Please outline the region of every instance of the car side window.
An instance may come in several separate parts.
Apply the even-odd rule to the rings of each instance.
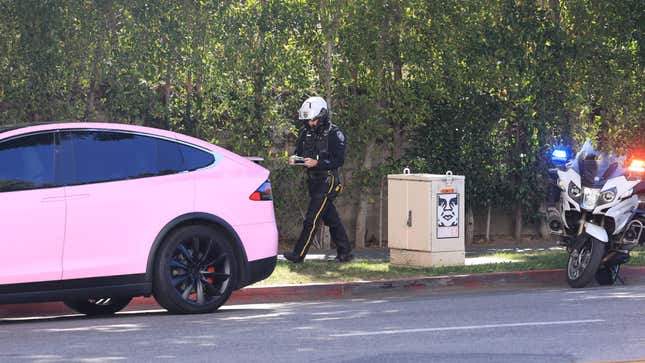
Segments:
[[[163,175],[177,173],[185,170],[182,154],[180,149],[181,145],[175,142],[161,139],[156,139],[159,168],[159,175]]]
[[[196,170],[211,165],[215,160],[214,155],[210,153],[204,151],[187,145],[180,145],[181,151],[185,164],[185,169],[189,171]]]
[[[67,184],[84,184],[165,175],[196,169],[212,164],[215,160],[212,154],[187,145],[172,141],[154,137],[118,131],[79,130],[63,133],[61,137],[66,155],[73,155],[73,159],[76,166],[70,174],[74,174],[67,178]]]
[[[76,131],[62,136],[64,146],[70,137],[72,141],[72,147],[75,164],[75,179],[71,180],[71,184],[82,184],[111,181],[154,175],[155,170],[154,159],[155,154],[154,143],[144,140],[138,143],[133,134],[101,131]]]
[[[132,179],[177,173],[184,170],[182,157],[179,144],[167,140],[124,132],[87,130],[89,131],[74,131],[62,135],[63,144],[66,150],[73,150],[75,165],[75,176],[70,179],[68,184],[82,184]]]
[[[5,141],[0,143],[0,192],[4,192],[44,188],[53,187],[58,186],[54,178],[54,133],[50,132],[20,137]]]

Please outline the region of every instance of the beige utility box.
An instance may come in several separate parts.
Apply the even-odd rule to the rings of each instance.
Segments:
[[[388,245],[390,249],[390,263],[400,265],[428,267],[454,265],[465,265],[465,245],[464,240],[465,224],[464,189],[465,177],[447,172],[447,175],[425,174],[402,174],[388,175]]]

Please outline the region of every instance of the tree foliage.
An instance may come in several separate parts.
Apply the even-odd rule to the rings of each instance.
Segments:
[[[297,220],[304,191],[296,173],[283,165],[297,134],[296,110],[307,95],[320,95],[330,100],[333,121],[345,130],[350,142],[345,173],[352,201],[347,214],[357,215],[357,243],[365,237],[364,221],[369,203],[385,172],[398,172],[403,165],[413,165],[420,172],[444,173],[448,169],[467,176],[468,207],[506,205],[531,219],[541,200],[546,151],[554,142],[577,146],[586,138],[594,138],[603,149],[622,151],[645,140],[643,31],[645,4],[638,0],[609,1],[587,0],[241,0],[218,1],[138,0],[0,0],[0,125],[31,121],[68,120],[126,122],[172,129],[212,141],[242,154],[265,156],[281,184],[276,188],[279,220]]]

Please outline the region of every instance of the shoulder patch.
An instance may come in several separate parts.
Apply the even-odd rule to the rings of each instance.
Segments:
[[[341,132],[343,131],[337,130],[336,133],[336,135],[338,139],[341,143],[345,142],[345,137],[343,133]]]

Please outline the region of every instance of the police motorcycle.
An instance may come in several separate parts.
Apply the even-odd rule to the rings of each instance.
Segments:
[[[645,159],[633,158],[626,163],[624,158],[597,152],[588,139],[574,158],[570,160],[568,150],[556,147],[552,152],[552,161],[558,166],[550,170],[550,174],[554,179],[560,197],[555,207],[549,209],[547,223],[552,234],[556,236],[560,244],[566,246],[569,255],[566,273],[568,282],[571,287],[578,288],[584,287],[594,279],[601,285],[612,285],[617,280],[623,281],[619,277],[620,266],[629,260],[631,250],[645,242]]]

